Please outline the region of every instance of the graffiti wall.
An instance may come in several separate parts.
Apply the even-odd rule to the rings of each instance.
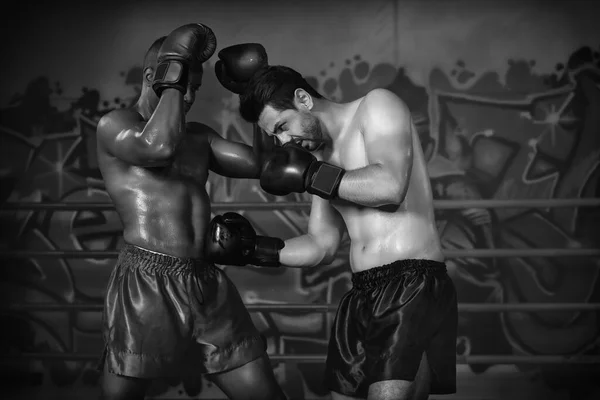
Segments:
[[[516,22],[484,25],[496,17],[470,3],[460,3],[453,20],[428,3],[379,1],[366,4],[348,1],[353,7],[306,5],[283,4],[275,11],[272,4],[238,5],[234,22],[226,12],[209,7],[202,21],[210,25],[214,19],[220,46],[251,41],[264,43],[272,61],[298,68],[323,95],[339,102],[355,99],[380,86],[394,92],[408,104],[420,135],[436,200],[600,198],[600,39],[567,17],[557,29],[564,4],[539,18],[529,5],[521,10],[509,3],[495,12],[520,16]],[[111,110],[132,105],[140,92],[142,55],[153,39],[188,21],[190,8],[201,19],[200,5],[186,2],[150,27],[147,19],[160,14],[159,1],[120,7],[125,16],[116,21],[103,21],[101,14],[77,8],[63,14],[62,20],[43,24],[62,24],[72,37],[52,31],[41,52],[53,45],[57,53],[34,67],[18,51],[12,69],[21,73],[5,81],[0,114],[1,202],[56,203],[109,203],[96,160],[95,126],[100,117]],[[589,257],[465,258],[447,260],[461,303],[599,303],[599,259]],[[445,249],[598,248],[600,212],[597,208],[566,208],[437,210],[437,222]],[[600,355],[600,315],[593,311],[571,311],[460,313],[457,355]],[[32,258],[3,256],[1,295],[5,303],[43,303],[57,305],[100,305],[115,258]],[[120,220],[113,210],[66,211],[43,209],[39,210],[2,210],[2,250],[69,251],[116,251],[122,244]],[[0,351],[4,354],[37,353],[101,354],[99,309],[22,312],[3,310]],[[304,303],[309,304],[337,303],[351,285],[347,259],[341,255],[332,265],[306,270],[276,270],[224,267],[248,304]],[[508,370],[534,386],[527,398],[586,399],[599,393],[597,366],[544,364],[506,366],[474,364],[459,368],[459,394],[469,390],[491,398],[501,390],[492,384],[471,389],[460,382],[492,382]],[[271,354],[325,354],[331,319],[318,312],[254,312],[254,321],[268,339]],[[48,389],[98,388],[97,360],[26,360],[14,358],[1,363],[4,385]],[[237,115],[237,97],[222,89],[209,69],[190,119],[206,122],[228,139],[251,143],[252,128]],[[299,398],[328,398],[322,383],[323,363],[290,363],[273,365],[285,391]],[[263,211],[244,212],[261,234],[289,238],[306,230],[308,214],[304,211]],[[231,180],[212,174],[207,185],[213,202],[276,202],[253,181]],[[213,398],[221,394],[205,380],[157,382],[151,389],[152,395],[185,398]],[[83,64],[94,58],[106,68],[67,68],[61,58],[67,51],[56,46],[81,44],[84,25],[95,39],[92,48],[80,49]],[[300,49],[323,40],[308,61],[293,45],[305,28],[303,18],[315,21]],[[280,13],[290,28],[274,36],[263,22]],[[334,20],[371,34],[344,37],[328,25]],[[537,50],[530,57],[519,47],[540,48],[553,40],[557,48]],[[410,34],[432,46],[410,43]],[[133,60],[127,39],[138,45]],[[529,33],[528,39],[517,40],[514,31]],[[297,195],[286,201],[309,201],[308,197]],[[494,38],[494,29],[509,38]],[[144,34],[133,34],[141,24]],[[100,31],[111,38],[103,42]]]

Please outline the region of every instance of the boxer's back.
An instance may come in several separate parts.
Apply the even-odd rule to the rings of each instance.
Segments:
[[[113,140],[112,136],[120,133],[98,129],[98,161],[107,191],[111,198],[122,221],[124,240],[128,243],[150,250],[179,257],[197,257],[201,256],[205,231],[210,215],[210,203],[205,187],[208,174],[208,145],[202,145],[202,138],[186,136],[170,164],[156,167],[147,167],[134,165],[111,154],[106,144]],[[108,115],[103,118],[119,118],[118,114]],[[119,110],[120,113],[129,112],[135,113],[135,110]]]

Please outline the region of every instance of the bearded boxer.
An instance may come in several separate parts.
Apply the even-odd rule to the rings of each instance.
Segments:
[[[286,240],[279,254],[278,264],[287,267],[310,267],[333,262],[343,234],[347,232],[351,241],[350,259],[353,287],[341,300],[331,334],[327,358],[326,380],[334,399],[426,399],[431,394],[451,394],[456,390],[456,352],[457,304],[455,288],[447,272],[434,219],[431,188],[419,139],[406,104],[394,94],[384,89],[374,89],[363,97],[347,103],[337,103],[324,98],[296,71],[282,66],[267,66],[253,75],[240,94],[240,113],[246,121],[257,124],[267,134],[278,139],[282,146],[273,151],[263,165],[260,183],[266,192],[279,196],[305,192],[313,195],[307,234]]]
[[[191,107],[202,80],[202,64],[212,56],[216,47],[216,39],[210,28],[200,24],[188,24],[157,40],[147,52],[144,63],[142,92],[137,103],[130,108],[112,111],[101,119],[97,127],[98,159],[107,190],[123,223],[125,242],[108,284],[103,317],[104,352],[101,364],[103,371],[102,395],[104,399],[142,399],[152,379],[205,374],[231,399],[285,399],[284,395],[275,378],[266,352],[266,342],[257,330],[234,285],[212,261],[230,261],[232,265],[251,263],[268,266],[274,264],[277,252],[283,245],[282,240],[256,236],[250,223],[240,215],[217,216],[210,222],[211,208],[205,187],[209,170],[228,177],[257,179],[260,172],[260,143],[256,141],[255,152],[250,146],[225,140],[204,124],[186,122],[185,116]],[[228,240],[234,240],[244,231],[244,246],[248,247],[243,256],[225,257],[215,245],[211,235],[229,232]],[[267,55],[255,53],[254,63],[262,63]],[[244,74],[233,67],[233,74]]]

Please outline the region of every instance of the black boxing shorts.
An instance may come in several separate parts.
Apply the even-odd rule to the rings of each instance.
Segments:
[[[157,378],[216,373],[236,368],[256,359],[266,352],[266,342],[256,328],[235,286],[221,270],[213,265],[202,261],[178,258],[148,251],[132,245],[125,245],[119,255],[118,260],[109,280],[103,314],[103,334],[105,349],[99,366],[101,370],[106,366],[108,372],[129,377],[144,378]]]
[[[354,274],[352,278],[353,287],[341,300],[333,326],[329,343],[326,367],[326,384],[331,391],[354,397],[367,397],[369,386],[376,382],[391,380],[414,381],[424,352],[427,358],[431,373],[430,394],[450,394],[456,392],[456,346],[458,317],[456,292],[453,282],[447,273],[445,263],[426,260],[402,260],[393,263]]]

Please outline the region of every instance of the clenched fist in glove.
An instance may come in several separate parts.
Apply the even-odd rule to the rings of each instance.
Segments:
[[[219,59],[215,65],[215,73],[220,83],[227,89],[236,94],[242,94],[248,82],[255,73],[260,69],[268,66],[268,59],[266,51],[262,45],[255,43],[248,43],[235,45],[222,49],[218,54]]]
[[[282,239],[257,235],[254,229],[248,220],[238,213],[229,212],[222,215],[215,216],[210,223],[205,240],[205,255],[209,261],[220,264],[240,266],[251,265],[270,267],[279,267],[279,252],[285,245]]]
[[[262,188],[268,193],[279,196],[287,195],[293,192],[300,193],[307,192],[328,199],[337,197],[338,188],[345,172],[345,169],[317,160],[309,151],[289,141],[281,147],[275,148],[263,164],[260,182]]]
[[[157,55],[157,66],[152,88],[159,97],[165,88],[173,88],[178,90],[185,94],[187,90],[189,71],[208,60],[214,53],[216,49],[216,37],[210,28],[201,24],[187,24],[176,29],[167,36],[160,48]]]

